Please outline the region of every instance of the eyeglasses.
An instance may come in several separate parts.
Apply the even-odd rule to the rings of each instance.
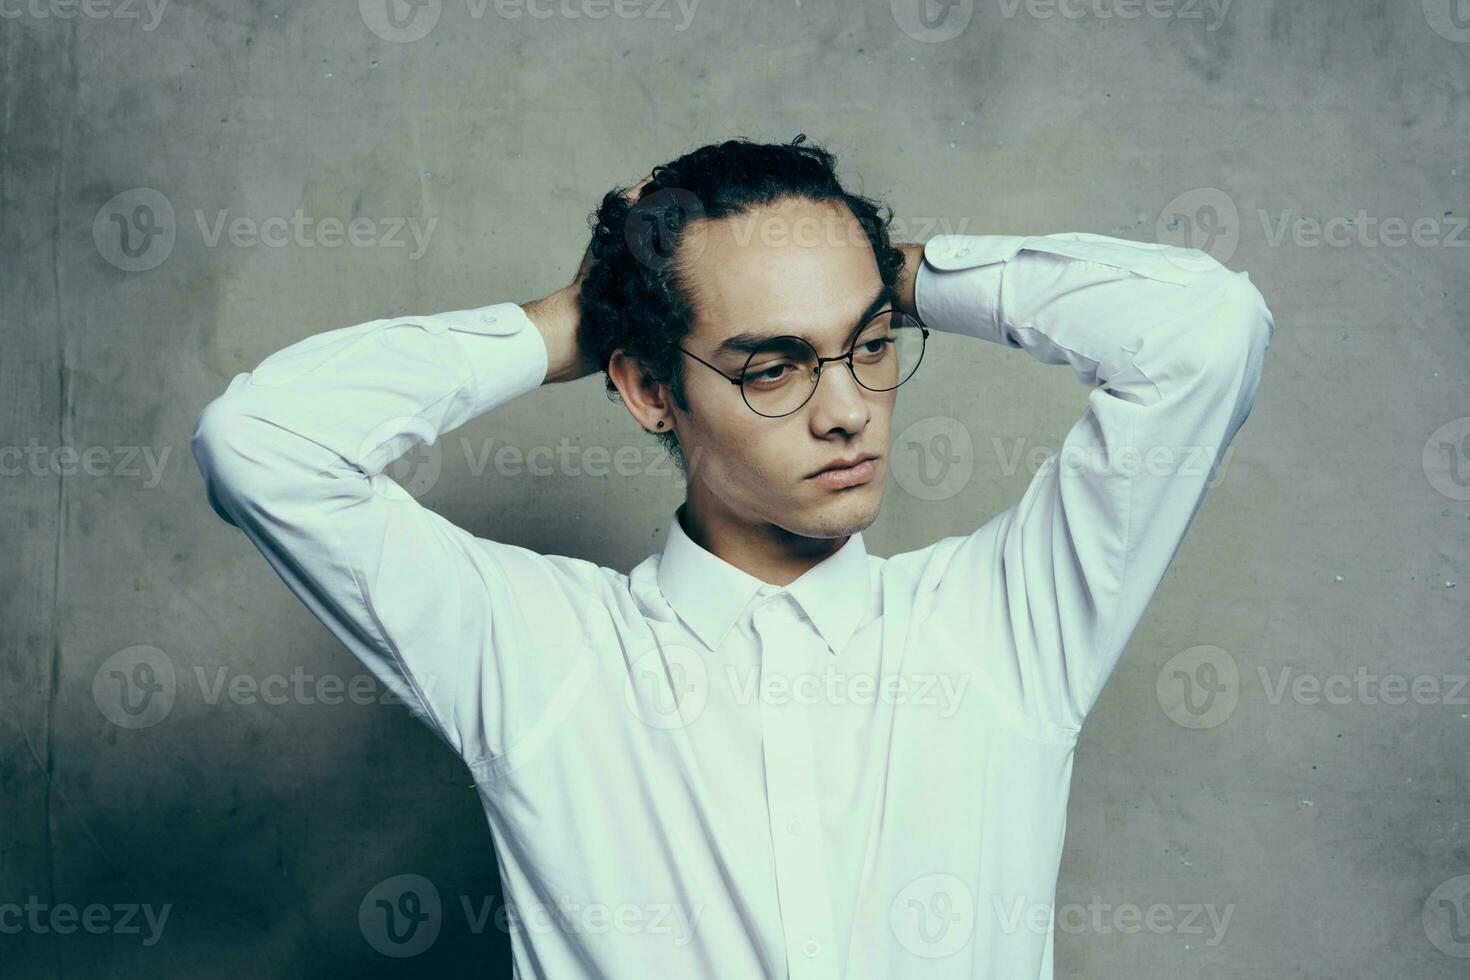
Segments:
[[[831,357],[821,357],[808,341],[796,336],[780,336],[767,339],[751,352],[740,374],[733,377],[683,347],[679,349],[741,388],[742,397],[753,412],[766,417],[782,417],[800,410],[815,393],[825,363],[844,360],[858,385],[875,392],[893,390],[913,376],[923,356],[929,331],[917,319],[897,310],[885,309],[870,317],[857,333],[847,353]]]

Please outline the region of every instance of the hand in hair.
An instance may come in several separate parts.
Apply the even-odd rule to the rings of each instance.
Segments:
[[[598,371],[600,367],[595,358],[589,358],[578,339],[580,318],[579,296],[582,284],[594,260],[593,245],[589,242],[572,282],[562,289],[546,297],[524,305],[526,314],[542,334],[548,350],[548,367],[546,382],[553,383],[575,380]],[[653,178],[651,173],[623,194],[630,204],[636,202],[643,187]]]

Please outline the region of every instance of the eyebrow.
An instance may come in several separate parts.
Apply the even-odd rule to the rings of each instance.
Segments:
[[[712,356],[717,357],[728,354],[740,353],[747,354],[751,353],[763,343],[777,336],[797,336],[811,344],[810,338],[799,334],[741,332],[728,337],[715,347]],[[852,326],[847,339],[850,340],[863,325],[886,305],[896,303],[896,290],[892,287],[884,285]]]

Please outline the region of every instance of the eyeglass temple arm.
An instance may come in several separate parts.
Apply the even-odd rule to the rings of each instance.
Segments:
[[[733,385],[741,385],[742,381],[741,377],[731,377],[712,364],[708,362],[679,345],[679,350],[719,374]]]

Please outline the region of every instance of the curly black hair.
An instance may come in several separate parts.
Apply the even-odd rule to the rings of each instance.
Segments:
[[[894,288],[904,263],[904,254],[890,243],[891,207],[844,189],[835,171],[835,156],[799,135],[790,144],[763,144],[741,138],[703,146],[652,170],[651,178],[633,205],[623,196],[628,188],[613,188],[590,217],[592,262],[580,287],[579,343],[606,373],[613,351],[624,348],[655,378],[668,386],[678,408],[689,411],[682,385],[682,362],[677,347],[694,323],[686,270],[677,260],[680,237],[693,222],[746,214],[759,207],[789,198],[845,203],[867,234],[885,287]],[[680,469],[687,475],[687,463],[674,432],[654,434]],[[620,396],[610,376],[604,375],[608,398],[618,400]]]

